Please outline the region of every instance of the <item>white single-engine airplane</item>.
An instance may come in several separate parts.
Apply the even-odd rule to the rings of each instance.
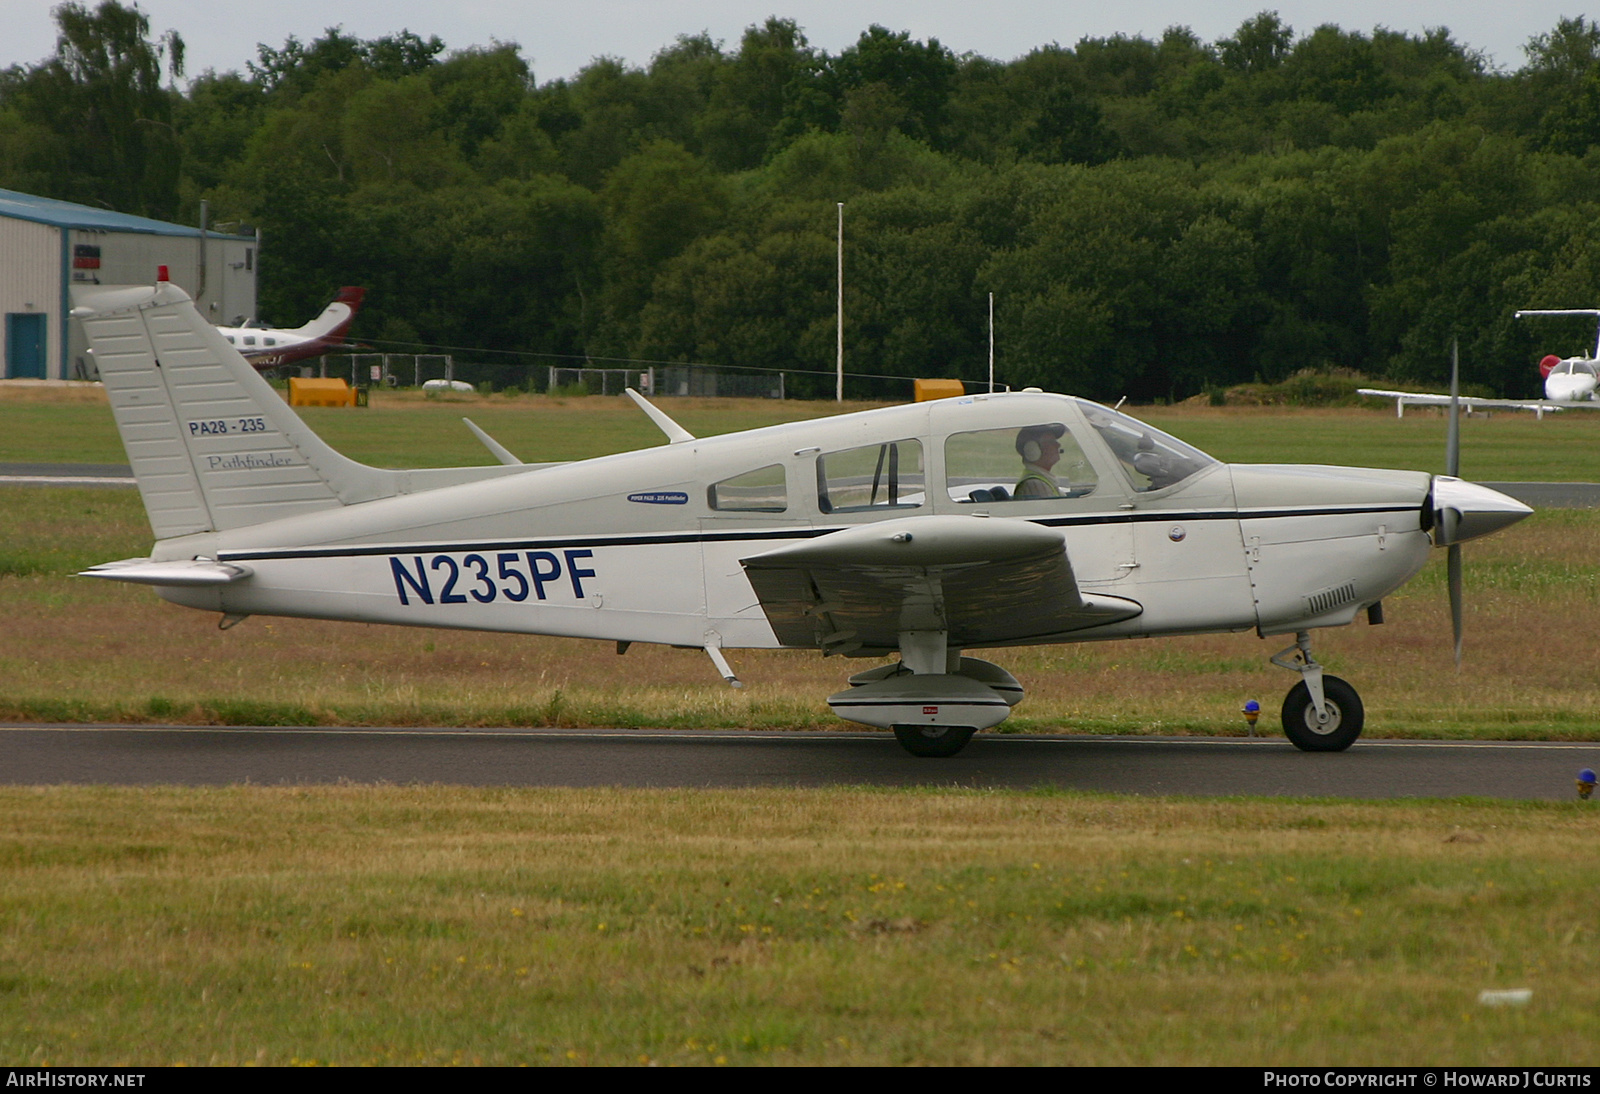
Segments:
[[[1600,330],[1598,328],[1594,355],[1563,358],[1550,354],[1541,359],[1539,367],[1545,390],[1545,400],[1515,400],[1487,399],[1468,396],[1460,397],[1459,404],[1470,412],[1479,408],[1501,408],[1533,411],[1542,420],[1544,412],[1571,409],[1600,409],[1600,402],[1597,398],[1597,384],[1600,380]],[[1444,394],[1406,392],[1382,389],[1360,388],[1357,394],[1395,399],[1397,416],[1403,417],[1405,405],[1442,406],[1450,404],[1452,396]],[[1585,316],[1600,319],[1600,309],[1561,309],[1557,310],[1520,310],[1514,313],[1515,319],[1530,316]]]
[[[217,328],[222,337],[257,369],[269,369],[350,347],[345,344],[345,337],[365,295],[364,287],[342,287],[319,316],[295,329],[282,329],[253,326]]]
[[[1532,511],[1509,496],[1448,476],[1342,467],[1229,465],[1098,403],[1036,391],[951,398],[697,439],[633,392],[670,442],[662,447],[563,464],[527,465],[485,437],[502,465],[411,471],[378,470],[342,457],[312,433],[173,284],[77,288],[73,314],[85,324],[157,541],[150,556],[93,567],[91,576],[151,585],[168,601],[221,614],[223,627],[257,614],[544,634],[704,649],[727,681],[737,685],[725,648],[813,648],[827,654],[899,659],[857,674],[828,702],[842,718],[890,729],[915,756],[953,756],[976,731],[1004,721],[1023,687],[999,665],[963,655],[964,649],[1217,632],[1295,635],[1274,661],[1301,674],[1281,713],[1288,737],[1303,750],[1346,749],[1362,730],[1364,709],[1354,688],[1323,671],[1310,652],[1311,629],[1381,619],[1381,600],[1422,569],[1431,544],[1455,545],[1518,521]]]

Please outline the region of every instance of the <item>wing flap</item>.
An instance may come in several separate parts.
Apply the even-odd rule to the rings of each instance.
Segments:
[[[845,530],[740,560],[778,639],[787,646],[820,648],[831,654],[895,649],[901,632],[943,630],[954,648],[996,645],[1061,634],[1136,616],[1143,610],[1135,601],[1080,593],[1060,532],[1030,522],[977,517],[929,516],[879,522]]]

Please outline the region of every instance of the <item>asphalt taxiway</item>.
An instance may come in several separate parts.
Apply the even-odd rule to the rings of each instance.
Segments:
[[[1249,795],[1367,799],[1472,797],[1533,800],[1576,799],[1575,778],[1579,769],[1600,767],[1600,743],[1362,740],[1344,754],[1304,754],[1280,738],[1105,737],[1065,735],[979,735],[958,757],[936,760],[910,758],[887,733],[579,730],[459,730],[238,727],[62,726],[0,727],[0,784],[188,785],[373,783],[540,787],[812,787],[850,785],[1032,789],[1069,788],[1140,794],[1219,796]]]

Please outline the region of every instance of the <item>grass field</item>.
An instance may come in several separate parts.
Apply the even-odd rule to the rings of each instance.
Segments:
[[[1593,803],[1215,801],[971,790],[525,791],[416,786],[213,788],[0,787],[0,1057],[14,1064],[1308,1064],[1592,1065],[1600,1031],[1591,857],[1599,824]],[[150,535],[135,491],[0,488],[0,721],[101,719],[192,723],[567,724],[811,727],[836,725],[821,700],[860,664],[785,652],[734,653],[746,690],[726,689],[700,654],[639,646],[620,659],[604,644],[260,618],[219,634],[213,617],[167,605],[145,590],[66,576],[92,563],[146,553]],[[1441,562],[1388,602],[1390,624],[1319,632],[1318,656],[1364,691],[1373,735],[1597,738],[1595,614],[1600,513],[1549,511],[1468,549],[1468,671],[1452,672]],[[1246,697],[1273,709],[1293,678],[1265,661],[1281,642],[1227,636],[1004,651],[998,656],[1030,690],[1010,729],[1237,734]],[[465,412],[530,461],[596,454],[658,442],[638,411],[613,399],[494,399],[384,401],[369,411],[307,414],[337,447],[367,461],[398,466],[487,460],[457,418]],[[1420,416],[1180,409],[1146,416],[1222,457],[1434,467],[1443,424]],[[0,396],[0,460],[123,462],[106,410],[92,395]],[[1468,423],[1468,473],[1483,478],[1600,479],[1590,438],[1577,422],[1498,418]],[[673,402],[668,409],[705,435],[833,406]],[[1483,1008],[1480,990],[1531,988],[1527,1007]]]
[[[0,1056],[12,1064],[1280,1064],[1592,1065],[1600,1038],[1600,982],[1592,976],[1594,807],[1581,804],[1387,803],[1137,800],[1095,795],[920,791],[517,791],[357,787],[191,789],[1,788]],[[1481,1007],[1480,990],[1532,989],[1527,1007]]]
[[[496,462],[459,420],[467,415],[526,462],[578,459],[665,443],[659,431],[624,397],[549,398],[521,395],[427,397],[419,393],[376,391],[366,410],[303,408],[299,412],[330,444],[351,457],[383,467],[453,466]],[[1441,413],[1415,408],[1398,420],[1391,411],[1262,407],[1217,408],[1186,406],[1133,408],[1133,414],[1229,462],[1319,463],[1442,471],[1446,421]],[[1479,480],[1600,481],[1600,413],[1572,412],[1537,421],[1529,414],[1478,415],[1463,420],[1462,475]],[[0,386],[0,462],[46,461],[122,463],[127,461],[101,390]],[[695,435],[709,436],[767,424],[830,415],[878,404],[719,399],[662,399],[661,406]]]

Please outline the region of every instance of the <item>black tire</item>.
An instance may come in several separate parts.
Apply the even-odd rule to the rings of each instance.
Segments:
[[[1286,736],[1298,749],[1316,752],[1345,751],[1360,735],[1364,725],[1364,708],[1356,690],[1341,678],[1325,675],[1323,679],[1323,690],[1330,717],[1326,724],[1319,725],[1308,687],[1303,680],[1288,692],[1282,708],[1282,723]]]
[[[897,740],[904,749],[914,756],[925,758],[945,758],[955,756],[964,748],[976,731],[974,727],[928,726],[915,725],[895,725],[893,731]]]

